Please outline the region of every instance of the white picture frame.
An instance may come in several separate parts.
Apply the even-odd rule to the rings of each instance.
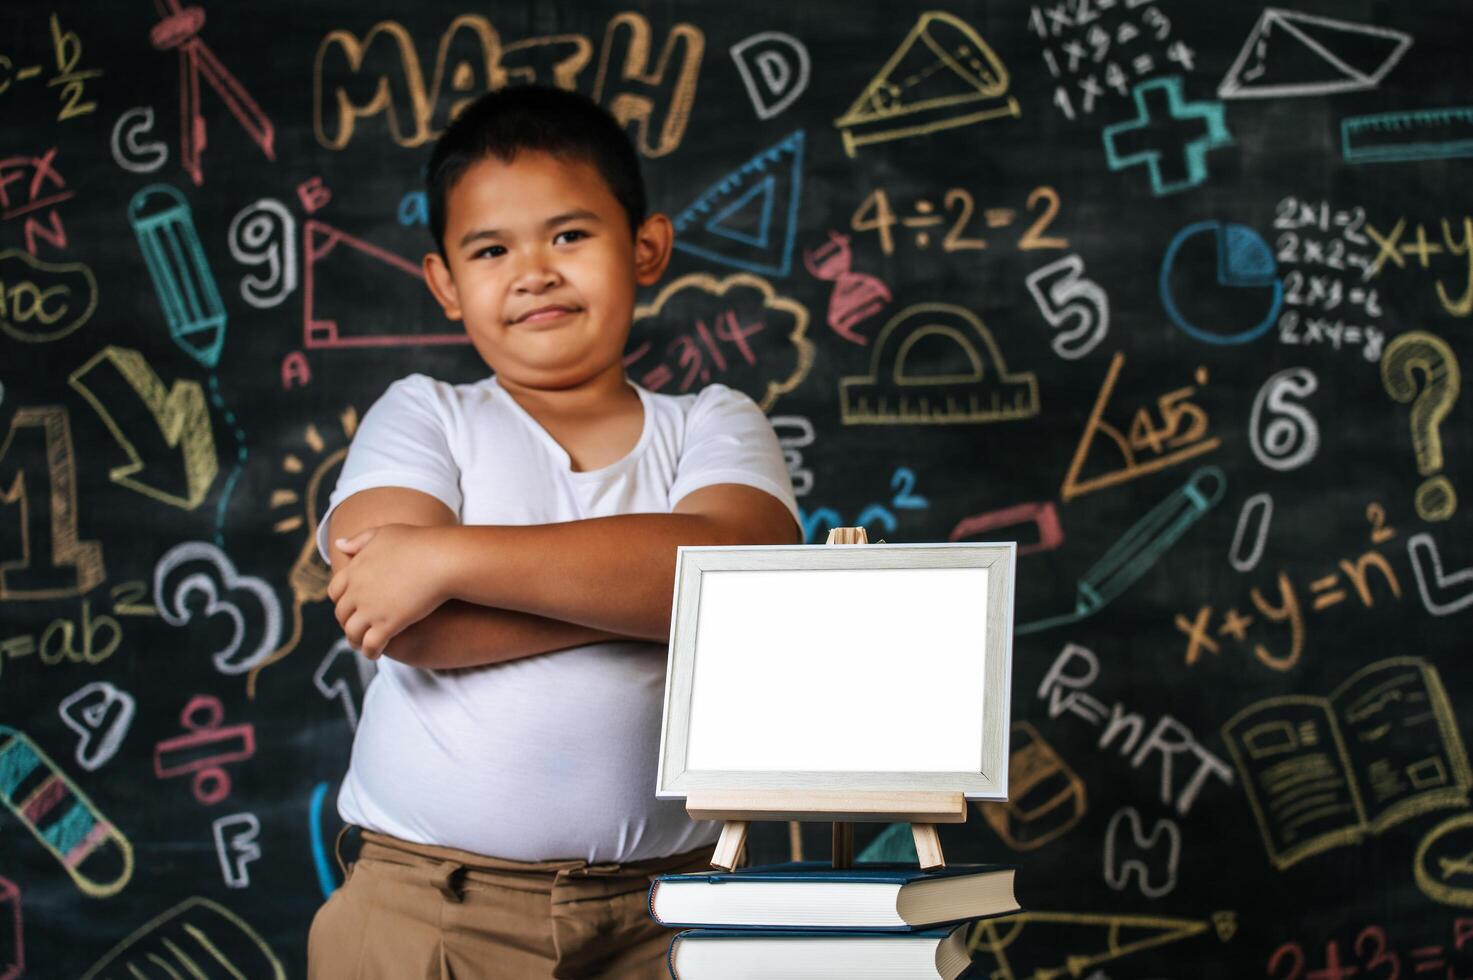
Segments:
[[[1006,800],[1016,549],[1015,542],[678,547],[656,793],[659,799],[679,799],[709,791],[908,792],[960,793],[968,800]]]

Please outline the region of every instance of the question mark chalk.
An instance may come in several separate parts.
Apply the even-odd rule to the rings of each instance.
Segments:
[[[1426,477],[1415,493],[1415,507],[1419,516],[1428,521],[1444,521],[1455,512],[1457,503],[1455,490],[1446,476],[1437,473],[1444,467],[1439,425],[1448,414],[1460,391],[1460,371],[1455,355],[1441,338],[1424,331],[1411,331],[1398,337],[1386,347],[1381,360],[1381,376],[1386,390],[1397,402],[1411,402],[1411,434],[1419,474]],[[1416,370],[1424,374],[1424,383],[1419,387],[1415,374]]]

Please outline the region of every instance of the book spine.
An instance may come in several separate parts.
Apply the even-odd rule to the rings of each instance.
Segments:
[[[663,926],[666,924],[655,911],[655,898],[657,889],[661,883],[657,880],[651,884],[648,895],[647,902],[648,911],[652,919],[657,923]]]

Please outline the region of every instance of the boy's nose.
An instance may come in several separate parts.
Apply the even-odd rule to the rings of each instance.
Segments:
[[[538,264],[532,264],[518,276],[516,284],[518,291],[538,293],[558,285],[561,277],[552,268]]]

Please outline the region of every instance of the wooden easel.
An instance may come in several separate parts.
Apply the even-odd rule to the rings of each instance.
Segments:
[[[833,821],[832,865],[835,869],[853,866],[853,822],[910,822],[921,869],[930,870],[945,867],[936,824],[966,821],[966,802],[963,793],[920,791],[764,790],[691,790],[685,804],[692,819],[725,821],[711,864],[718,870],[732,870],[740,859],[751,820]],[[826,543],[830,545],[869,544],[864,527],[831,529]]]

